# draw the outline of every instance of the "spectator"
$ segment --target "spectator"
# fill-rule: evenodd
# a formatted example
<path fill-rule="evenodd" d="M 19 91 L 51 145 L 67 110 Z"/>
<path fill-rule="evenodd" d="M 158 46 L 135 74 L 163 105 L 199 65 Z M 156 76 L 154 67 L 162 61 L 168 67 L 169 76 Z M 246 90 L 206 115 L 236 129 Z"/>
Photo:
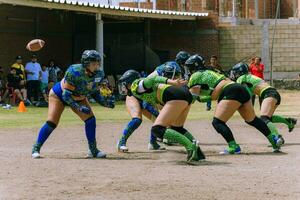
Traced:
<path fill-rule="evenodd" d="M 100 92 L 101 96 L 104 96 L 102 97 L 106 100 L 105 101 L 110 103 L 111 102 L 115 102 L 115 98 L 112 91 L 109 86 L 108 81 L 104 80 L 102 84 L 100 86 Z"/>
<path fill-rule="evenodd" d="M 252 62 L 249 67 L 249 71 L 251 74 L 256 76 L 264 80 L 264 64 L 261 63 L 261 57 L 256 56 Z M 252 103 L 254 106 L 255 100 L 255 95 L 253 95 L 252 98 Z M 260 104 L 262 103 L 260 102 L 259 102 Z"/>
<path fill-rule="evenodd" d="M 208 68 L 219 73 L 224 74 L 224 72 L 221 66 L 219 65 L 217 56 L 213 55 L 210 58 L 210 66 L 209 64 Z M 209 111 L 211 110 L 211 101 L 208 101 L 207 104 L 206 110 Z"/>
<path fill-rule="evenodd" d="M 212 55 L 210 59 L 210 66 L 209 66 L 212 70 L 222 74 L 225 74 L 221 66 L 219 65 L 217 56 L 213 55 Z"/>
<path fill-rule="evenodd" d="M 49 88 L 52 88 L 54 84 L 58 82 L 59 80 L 59 74 L 61 71 L 61 69 L 56 65 L 54 60 L 50 60 L 49 63 L 48 67 L 49 77 L 49 81 L 48 79 L 49 84 Z"/>
<path fill-rule="evenodd" d="M 17 56 L 16 58 L 16 62 L 11 66 L 11 68 L 15 68 L 16 70 L 16 72 L 19 76 L 20 74 L 21 79 L 24 80 L 26 79 L 25 69 L 22 63 L 22 58 L 21 56 Z"/>
<path fill-rule="evenodd" d="M 37 61 L 37 57 L 36 55 L 32 55 L 31 62 L 28 62 L 25 67 L 25 71 L 27 74 L 27 80 L 28 96 L 30 100 L 34 97 L 34 101 L 37 102 L 40 89 L 41 71 L 41 67 L 39 63 Z"/>
<path fill-rule="evenodd" d="M 48 102 L 48 84 L 49 74 L 47 66 L 43 64 L 42 67 L 41 78 L 41 82 L 40 86 L 41 92 L 45 101 Z"/>
<path fill-rule="evenodd" d="M 8 89 L 12 89 L 11 90 L 20 100 L 25 102 L 27 105 L 31 103 L 27 100 L 27 91 L 24 87 L 24 86 L 19 83 L 22 81 L 21 74 L 18 74 L 16 68 L 12 68 L 11 67 L 10 72 L 7 76 L 7 92 L 5 93 L 8 93 Z"/>

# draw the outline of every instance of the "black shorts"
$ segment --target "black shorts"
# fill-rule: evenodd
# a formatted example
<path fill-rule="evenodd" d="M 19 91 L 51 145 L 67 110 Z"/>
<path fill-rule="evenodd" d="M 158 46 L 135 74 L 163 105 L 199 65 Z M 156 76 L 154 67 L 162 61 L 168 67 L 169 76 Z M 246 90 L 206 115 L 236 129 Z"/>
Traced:
<path fill-rule="evenodd" d="M 170 86 L 164 90 L 162 99 L 164 103 L 167 103 L 168 101 L 177 100 L 184 100 L 188 102 L 188 104 L 191 104 L 193 99 L 192 95 L 187 87 L 182 87 Z"/>
<path fill-rule="evenodd" d="M 245 87 L 240 84 L 236 83 L 232 83 L 234 84 L 227 85 L 223 90 L 220 95 L 218 99 L 218 103 L 219 102 L 222 100 L 235 100 L 243 104 L 249 101 L 251 97 L 248 91 Z"/>
<path fill-rule="evenodd" d="M 280 105 L 281 101 L 281 97 L 277 90 L 274 88 L 269 88 L 264 91 L 262 93 L 259 98 L 259 99 L 261 102 L 265 99 L 269 97 L 275 98 L 277 101 L 276 105 Z"/>

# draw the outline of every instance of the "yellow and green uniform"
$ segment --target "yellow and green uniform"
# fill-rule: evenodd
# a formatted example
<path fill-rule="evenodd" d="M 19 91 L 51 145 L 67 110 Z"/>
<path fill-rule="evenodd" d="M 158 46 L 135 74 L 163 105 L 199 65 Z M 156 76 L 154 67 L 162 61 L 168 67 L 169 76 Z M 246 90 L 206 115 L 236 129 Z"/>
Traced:
<path fill-rule="evenodd" d="M 211 70 L 207 70 L 203 71 L 199 71 L 193 74 L 192 75 L 188 83 L 188 87 L 191 88 L 195 86 L 200 86 L 201 88 L 201 90 L 199 96 L 195 97 L 194 95 L 194 98 L 201 101 L 201 102 L 205 102 L 211 100 L 211 95 L 215 88 L 221 81 L 226 79 L 225 75 L 221 74 Z"/>
<path fill-rule="evenodd" d="M 252 95 L 254 95 L 254 91 L 256 87 L 260 84 L 265 82 L 264 80 L 254 75 L 250 74 L 244 74 L 238 78 L 236 82 L 246 86 L 248 88 Z M 268 128 L 273 132 L 278 133 L 278 132 L 277 128 L 271 123 L 282 123 L 286 124 L 289 128 L 291 131 L 294 127 L 296 122 L 292 121 L 295 119 L 289 118 L 285 118 L 284 116 L 278 115 L 274 115 L 268 120 L 264 120 L 267 121 Z M 277 105 L 279 105 L 281 100 L 280 94 L 277 91 L 277 90 L 269 85 L 265 86 L 260 92 L 260 94 L 257 94 L 261 100 L 261 102 L 264 98 L 271 97 L 275 98 L 277 101 Z"/>
<path fill-rule="evenodd" d="M 157 104 L 165 105 L 162 99 L 163 95 L 164 92 L 166 88 L 170 87 L 170 85 L 166 84 L 168 79 L 164 77 L 158 76 L 153 76 L 155 77 L 144 78 L 138 79 L 133 82 L 131 88 L 131 92 L 133 95 L 134 96 L 139 99 L 145 101 L 154 106 Z M 139 85 L 141 81 L 143 81 L 143 85 L 145 89 L 147 89 L 148 90 L 140 94 L 138 91 Z M 160 83 L 164 85 L 159 87 Z"/>
<path fill-rule="evenodd" d="M 237 79 L 237 81 L 236 82 L 243 85 L 247 86 L 247 87 L 253 96 L 255 88 L 260 84 L 265 82 L 264 80 L 256 76 L 249 74 L 245 74 L 241 76 Z M 266 86 L 266 87 L 262 89 L 258 95 L 261 96 L 261 94 L 267 89 L 272 87 L 270 86 Z"/>

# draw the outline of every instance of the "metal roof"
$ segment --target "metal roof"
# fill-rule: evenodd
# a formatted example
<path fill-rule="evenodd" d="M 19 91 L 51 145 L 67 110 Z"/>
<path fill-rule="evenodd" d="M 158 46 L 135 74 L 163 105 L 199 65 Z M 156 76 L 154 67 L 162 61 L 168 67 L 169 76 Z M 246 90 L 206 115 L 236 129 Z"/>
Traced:
<path fill-rule="evenodd" d="M 108 5 L 108 4 L 95 3 L 95 1 L 87 0 L 0 0 L 0 3 L 23 6 L 36 7 L 50 9 L 57 9 L 84 12 L 94 13 L 106 15 L 120 16 L 137 17 L 147 18 L 166 19 L 191 20 L 195 20 L 198 18 L 208 18 L 208 13 L 187 12 L 183 12 L 167 10 L 160 10 L 146 9 L 117 6 Z"/>
<path fill-rule="evenodd" d="M 102 8 L 116 10 L 126 11 L 143 13 L 162 14 L 166 15 L 170 15 L 189 16 L 199 17 L 204 16 L 208 16 L 208 13 L 187 12 L 183 12 L 167 10 L 160 10 L 146 9 L 136 8 L 117 6 L 112 6 L 112 5 L 96 3 L 92 1 L 87 1 L 67 0 L 47 0 L 48 2 L 55 3 L 67 4 L 77 6 L 84 6 L 89 7 Z"/>

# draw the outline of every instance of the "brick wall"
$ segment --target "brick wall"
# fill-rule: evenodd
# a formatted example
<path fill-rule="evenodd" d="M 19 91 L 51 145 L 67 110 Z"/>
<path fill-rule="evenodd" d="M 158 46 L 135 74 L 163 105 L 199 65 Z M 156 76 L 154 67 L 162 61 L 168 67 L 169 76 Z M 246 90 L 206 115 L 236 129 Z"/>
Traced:
<path fill-rule="evenodd" d="M 138 8 L 138 3 L 136 2 L 122 2 L 118 4 L 121 6 L 128 7 Z M 153 9 L 153 2 L 140 2 L 140 8 L 151 9 Z"/>
<path fill-rule="evenodd" d="M 239 61 L 248 56 L 250 57 L 252 53 L 261 57 L 262 41 L 262 26 L 256 25 L 244 25 L 242 26 L 228 27 L 224 27 L 220 28 L 220 61 L 222 65 L 228 68 Z M 300 71 L 300 25 L 292 24 L 291 25 L 285 24 L 278 24 L 275 36 L 273 50 L 273 68 L 275 72 L 295 72 Z M 273 34 L 273 26 L 269 24 L 269 48 L 271 49 L 272 40 Z M 267 71 L 269 70 L 267 67 Z"/>

